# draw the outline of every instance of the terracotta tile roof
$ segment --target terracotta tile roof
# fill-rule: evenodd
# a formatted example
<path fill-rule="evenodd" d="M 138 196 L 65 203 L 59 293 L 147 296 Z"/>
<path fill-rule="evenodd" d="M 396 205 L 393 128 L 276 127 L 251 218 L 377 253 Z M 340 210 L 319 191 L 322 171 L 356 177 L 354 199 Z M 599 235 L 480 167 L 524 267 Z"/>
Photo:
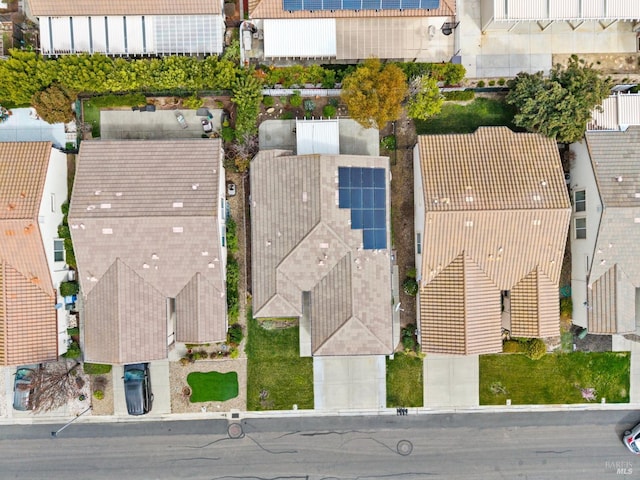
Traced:
<path fill-rule="evenodd" d="M 456 10 L 456 5 L 455 0 L 440 0 L 440 8 L 428 10 L 424 9 L 390 10 L 362 10 L 358 11 L 352 10 L 297 11 L 291 12 L 283 9 L 283 0 L 250 0 L 249 5 L 250 18 L 255 19 L 278 18 L 286 19 L 303 18 L 354 18 L 377 17 L 414 17 L 431 16 L 436 17 L 455 16 Z"/>
<path fill-rule="evenodd" d="M 587 316 L 589 331 L 595 333 L 629 333 L 635 331 L 636 303 L 635 289 L 640 287 L 640 247 L 633 232 L 637 227 L 640 216 L 640 170 L 637 153 L 640 148 L 640 126 L 631 126 L 625 131 L 588 132 L 585 136 L 597 189 L 603 207 L 599 218 L 587 216 L 587 227 L 598 225 L 593 230 L 596 240 L 589 267 L 587 297 L 589 307 Z"/>
<path fill-rule="evenodd" d="M 524 315 L 534 314 L 540 336 L 559 327 L 555 307 L 547 305 L 549 288 L 557 288 L 570 214 L 569 201 L 557 147 L 554 142 L 539 135 L 515 133 L 504 127 L 483 128 L 470 135 L 435 135 L 418 137 L 418 150 L 422 192 L 415 203 L 424 205 L 425 213 L 421 273 L 421 314 L 428 314 L 421 320 L 425 352 L 443 352 L 446 344 L 447 353 L 494 352 L 500 337 L 500 291 L 511 291 L 511 298 L 516 306 L 516 327 L 525 329 Z M 465 281 L 455 289 L 440 290 L 447 277 L 439 279 L 444 274 L 451 276 L 450 266 L 463 254 L 469 258 L 463 269 Z M 468 274 L 481 278 L 479 271 L 496 287 L 492 295 L 487 283 L 478 281 L 478 286 L 467 292 L 476 283 L 467 281 Z M 494 313 L 495 317 L 473 316 L 475 304 Z M 539 272 L 537 282 L 520 282 L 533 272 Z M 459 309 L 452 309 L 447 305 L 455 298 Z M 437 301 L 438 295 L 444 295 L 447 301 Z M 448 324 L 459 326 L 447 331 Z M 476 265 L 478 272 L 469 266 Z M 553 301 L 557 304 L 557 292 Z"/>
<path fill-rule="evenodd" d="M 267 151 L 259 153 L 252 163 L 251 187 L 252 267 L 254 316 L 259 317 L 301 317 L 304 311 L 309 315 L 311 327 L 311 352 L 316 355 L 387 354 L 392 351 L 391 264 L 388 250 L 362 250 L 362 231 L 350 228 L 350 209 L 340 209 L 337 204 L 337 175 L 339 166 L 375 167 L 389 169 L 388 158 L 344 155 L 317 155 L 293 156 L 283 151 Z M 387 185 L 387 207 L 389 198 Z"/>
<path fill-rule="evenodd" d="M 224 259 L 221 245 L 220 203 L 221 141 L 206 140 L 138 141 L 84 141 L 80 149 L 69 218 L 85 302 L 86 320 L 85 336 L 96 341 L 87 341 L 86 356 L 96 362 L 131 363 L 166 357 L 167 331 L 167 310 L 170 299 L 175 299 L 176 319 L 176 340 L 183 341 L 213 342 L 224 340 L 226 330 L 226 309 Z M 105 305 L 113 305 L 107 313 Z"/>
<path fill-rule="evenodd" d="M 55 307 L 56 299 L 38 222 L 38 218 L 51 151 L 51 144 L 47 142 L 26 142 L 22 143 L 0 143 L 0 365 L 15 365 L 29 363 L 36 363 L 57 358 L 57 317 Z"/>
<path fill-rule="evenodd" d="M 115 15 L 186 15 L 221 14 L 220 2 L 205 0 L 182 0 L 178 1 L 164 0 L 137 0 L 133 1 L 117 0 L 79 0 L 75 1 L 67 0 L 28 0 L 31 14 L 35 16 L 87 16 L 102 15 L 106 16 Z"/>
<path fill-rule="evenodd" d="M 513 287 L 510 294 L 511 318 L 511 335 L 517 337 L 552 337 L 560 334 L 558 321 L 559 315 L 558 288 L 557 284 L 553 284 L 545 274 L 536 268 Z"/>

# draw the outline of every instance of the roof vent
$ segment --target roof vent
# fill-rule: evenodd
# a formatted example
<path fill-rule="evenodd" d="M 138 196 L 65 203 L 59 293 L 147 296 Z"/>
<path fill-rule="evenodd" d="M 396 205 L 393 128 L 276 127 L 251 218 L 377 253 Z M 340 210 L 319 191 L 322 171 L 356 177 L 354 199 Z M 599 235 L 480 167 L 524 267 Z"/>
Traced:
<path fill-rule="evenodd" d="M 540 183 L 540 184 L 542 187 L 546 187 L 547 186 L 547 182 L 544 180 L 543 179 Z"/>
<path fill-rule="evenodd" d="M 79 225 L 77 224 L 71 224 L 70 227 L 71 225 L 71 229 L 78 229 L 79 227 Z"/>
<path fill-rule="evenodd" d="M 474 197 L 472 196 L 466 196 L 465 199 L 466 202 L 472 202 L 474 201 Z"/>
<path fill-rule="evenodd" d="M 532 225 L 536 226 L 540 226 L 541 224 L 541 220 L 539 219 L 536 219 L 532 220 Z"/>
<path fill-rule="evenodd" d="M 619 184 L 620 183 L 623 181 L 623 177 L 622 176 L 618 176 L 617 178 L 616 176 L 616 180 Z"/>
<path fill-rule="evenodd" d="M 150 267 L 150 265 L 146 263 L 143 263 L 143 269 L 149 269 Z"/>
<path fill-rule="evenodd" d="M 116 192 L 115 195 L 116 197 L 120 197 L 124 194 L 121 192 Z"/>
<path fill-rule="evenodd" d="M 95 276 L 91 276 L 87 278 L 89 279 L 88 280 L 92 282 L 97 282 L 97 278 Z"/>
<path fill-rule="evenodd" d="M 208 256 L 209 254 L 209 252 L 207 251 L 202 251 L 201 254 L 203 256 Z"/>
<path fill-rule="evenodd" d="M 7 209 L 10 210 L 14 210 L 16 207 L 17 206 L 13 203 L 9 203 Z"/>
<path fill-rule="evenodd" d="M 319 244 L 319 248 L 324 249 L 328 249 L 329 247 L 329 243 L 324 243 L 324 242 Z"/>
<path fill-rule="evenodd" d="M 539 201 L 541 200 L 541 196 L 537 194 L 534 194 L 533 196 L 533 200 L 535 201 Z"/>
<path fill-rule="evenodd" d="M 308 200 L 308 195 L 306 191 L 302 192 L 302 200 L 303 202 L 307 202 Z"/>
<path fill-rule="evenodd" d="M 273 243 L 269 240 L 266 241 L 266 245 L 267 247 L 271 246 L 271 243 Z"/>
<path fill-rule="evenodd" d="M 26 199 L 26 192 L 22 191 L 20 193 L 20 198 L 24 199 L 25 197 Z"/>
<path fill-rule="evenodd" d="M 195 183 L 194 184 L 193 183 L 191 187 L 192 189 L 193 190 L 197 190 L 199 188 L 199 184 Z"/>
<path fill-rule="evenodd" d="M 103 234 L 113 234 L 113 232 L 112 228 L 103 228 L 102 231 Z"/>
<path fill-rule="evenodd" d="M 604 265 L 606 264 L 606 260 L 604 259 L 603 258 L 600 262 L 600 265 Z"/>
<path fill-rule="evenodd" d="M 152 253 L 151 256 L 152 259 L 154 260 L 158 260 L 159 258 L 159 257 L 156 253 Z"/>
<path fill-rule="evenodd" d="M 465 223 L 465 227 L 472 227 L 473 225 L 473 221 L 471 220 L 466 220 Z"/>
<path fill-rule="evenodd" d="M 84 230 L 86 229 L 86 226 L 82 223 L 81 222 L 80 227 L 83 231 Z"/>
<path fill-rule="evenodd" d="M 211 269 L 215 268 L 215 263 L 211 262 L 209 262 L 207 266 L 209 266 L 207 267 Z"/>
<path fill-rule="evenodd" d="M 183 202 L 175 201 L 177 202 L 173 202 L 173 205 L 172 203 L 173 208 L 183 208 Z"/>
<path fill-rule="evenodd" d="M 635 217 L 634 219 L 634 223 L 640 223 L 640 217 Z"/>
<path fill-rule="evenodd" d="M 98 196 L 99 195 L 102 193 L 101 190 L 95 190 L 94 193 L 94 195 Z"/>
<path fill-rule="evenodd" d="M 94 205 L 88 205 L 86 208 L 87 211 L 91 211 L 95 209 L 97 207 Z"/>
<path fill-rule="evenodd" d="M 173 233 L 183 233 L 183 227 L 179 226 L 172 228 Z"/>
<path fill-rule="evenodd" d="M 101 205 L 100 203 L 100 208 L 103 209 L 109 209 L 111 208 L 111 204 L 109 203 L 102 203 Z"/>

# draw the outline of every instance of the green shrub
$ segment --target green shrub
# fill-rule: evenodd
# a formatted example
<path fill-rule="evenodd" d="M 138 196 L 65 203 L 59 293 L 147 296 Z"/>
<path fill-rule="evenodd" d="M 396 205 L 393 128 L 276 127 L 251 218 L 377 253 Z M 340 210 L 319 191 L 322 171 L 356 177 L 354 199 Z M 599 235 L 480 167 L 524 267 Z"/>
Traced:
<path fill-rule="evenodd" d="M 69 207 L 69 202 L 67 201 L 61 205 L 61 211 L 63 215 L 68 215 Z"/>
<path fill-rule="evenodd" d="M 226 284 L 227 288 L 227 306 L 229 323 L 233 324 L 238 321 L 239 311 L 239 294 L 238 290 L 239 276 L 239 266 L 237 261 L 232 255 L 228 255 L 227 262 L 227 280 Z"/>
<path fill-rule="evenodd" d="M 416 351 L 418 343 L 417 343 L 415 334 L 416 330 L 416 324 L 409 324 L 401 329 L 401 340 L 404 350 Z"/>
<path fill-rule="evenodd" d="M 397 145 L 396 140 L 396 136 L 394 135 L 387 135 L 381 139 L 381 146 L 382 148 L 387 150 L 392 151 L 396 150 Z"/>
<path fill-rule="evenodd" d="M 65 352 L 62 356 L 66 358 L 79 358 L 81 355 L 81 350 L 79 345 L 77 342 L 73 341 L 69 346 L 66 353 Z"/>
<path fill-rule="evenodd" d="M 519 342 L 515 340 L 507 340 L 503 342 L 503 353 L 524 353 L 525 349 L 523 345 Z"/>
<path fill-rule="evenodd" d="M 445 100 L 454 101 L 464 101 L 473 100 L 475 96 L 475 92 L 472 90 L 461 90 L 463 91 L 458 91 L 444 92 L 443 95 L 445 98 Z"/>
<path fill-rule="evenodd" d="M 304 100 L 304 110 L 307 112 L 312 112 L 314 109 L 315 111 L 316 106 L 315 102 L 313 100 L 307 99 L 308 100 Z"/>
<path fill-rule="evenodd" d="M 496 83 L 495 80 L 490 80 L 488 83 L 489 86 L 495 86 Z"/>
<path fill-rule="evenodd" d="M 220 135 L 224 142 L 233 142 L 235 139 L 235 131 L 232 127 L 228 126 L 223 126 Z"/>
<path fill-rule="evenodd" d="M 497 85 L 504 86 L 506 82 L 507 81 L 503 78 L 500 78 L 497 83 L 499 84 Z"/>
<path fill-rule="evenodd" d="M 94 107 L 101 108 L 120 106 L 134 106 L 146 104 L 146 98 L 142 93 L 136 93 L 138 94 L 118 95 L 105 95 L 91 98 L 90 102 Z"/>
<path fill-rule="evenodd" d="M 68 226 L 69 225 L 62 225 L 58 226 L 58 237 L 62 239 L 70 238 L 70 230 Z"/>
<path fill-rule="evenodd" d="M 482 80 L 481 80 L 477 82 L 477 87 L 480 88 L 484 88 L 485 86 L 485 82 Z"/>
<path fill-rule="evenodd" d="M 64 297 L 73 295 L 78 293 L 79 289 L 79 284 L 75 281 L 70 281 L 68 282 L 62 282 L 60 285 L 59 291 L 61 296 Z"/>
<path fill-rule="evenodd" d="M 406 276 L 409 278 L 417 278 L 417 271 L 415 267 L 411 268 L 409 268 L 406 273 Z"/>
<path fill-rule="evenodd" d="M 534 338 L 529 340 L 527 347 L 526 355 L 533 360 L 537 360 L 543 357 L 546 353 L 546 345 L 540 338 Z"/>
<path fill-rule="evenodd" d="M 200 98 L 196 95 L 195 94 L 191 96 L 184 99 L 183 100 L 183 104 L 184 108 L 188 109 L 192 109 L 195 110 L 202 107 L 204 104 L 204 100 Z"/>
<path fill-rule="evenodd" d="M 73 327 L 75 328 L 68 328 L 67 330 L 67 334 L 70 336 L 78 336 L 79 334 L 79 328 L 77 327 Z"/>
<path fill-rule="evenodd" d="M 406 294 L 412 296 L 416 296 L 418 292 L 418 284 L 415 278 L 408 277 L 404 280 L 403 285 L 403 289 Z"/>
<path fill-rule="evenodd" d="M 335 118 L 337 113 L 337 109 L 333 106 L 328 104 L 323 107 L 323 117 L 330 118 Z"/>
<path fill-rule="evenodd" d="M 281 114 L 280 119 L 283 120 L 290 120 L 294 118 L 294 114 L 292 112 L 288 111 L 285 111 Z"/>
<path fill-rule="evenodd" d="M 227 342 L 232 345 L 239 345 L 243 338 L 243 331 L 242 327 L 239 323 L 235 323 L 229 327 L 227 334 Z"/>
<path fill-rule="evenodd" d="M 324 73 L 324 77 L 322 80 L 322 88 L 329 89 L 335 88 L 336 80 L 336 75 L 335 71 L 331 70 L 327 70 L 325 69 Z"/>
<path fill-rule="evenodd" d="M 271 96 L 264 96 L 262 102 L 265 107 L 271 107 L 274 105 L 275 101 L 273 97 Z"/>
<path fill-rule="evenodd" d="M 64 238 L 65 255 L 65 259 L 66 263 L 69 267 L 76 268 L 77 266 L 76 262 L 75 255 L 71 238 Z"/>
<path fill-rule="evenodd" d="M 98 400 L 102 400 L 104 397 L 104 392 L 101 390 L 96 390 L 93 392 L 93 396 Z"/>
<path fill-rule="evenodd" d="M 572 298 L 570 297 L 565 297 L 560 299 L 560 312 L 561 316 L 567 318 L 571 318 L 572 316 Z"/>
<path fill-rule="evenodd" d="M 302 104 L 302 97 L 300 91 L 296 90 L 289 98 L 289 104 L 294 107 L 300 107 Z"/>
<path fill-rule="evenodd" d="M 239 248 L 238 246 L 237 229 L 237 225 L 234 219 L 229 216 L 226 222 L 226 234 L 227 246 L 228 252 L 232 254 L 237 252 Z"/>
<path fill-rule="evenodd" d="M 235 359 L 239 357 L 240 353 L 239 349 L 234 347 L 233 349 L 232 347 L 229 354 L 230 358 Z"/>
<path fill-rule="evenodd" d="M 104 364 L 86 363 L 86 361 L 83 365 L 84 373 L 91 375 L 101 375 L 106 374 L 111 372 L 112 366 L 108 364 Z"/>

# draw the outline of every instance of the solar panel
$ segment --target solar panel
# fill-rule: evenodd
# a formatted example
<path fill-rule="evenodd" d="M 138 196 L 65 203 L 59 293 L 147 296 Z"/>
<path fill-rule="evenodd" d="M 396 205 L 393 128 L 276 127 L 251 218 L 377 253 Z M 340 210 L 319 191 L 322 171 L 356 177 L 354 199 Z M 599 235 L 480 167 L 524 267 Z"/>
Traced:
<path fill-rule="evenodd" d="M 401 7 L 404 9 L 416 9 L 420 8 L 421 0 L 402 0 L 401 5 L 402 3 Z"/>
<path fill-rule="evenodd" d="M 324 10 L 342 10 L 342 1 L 340 0 L 324 0 Z"/>
<path fill-rule="evenodd" d="M 401 7 L 401 0 L 382 0 L 382 9 L 385 10 L 399 10 Z"/>
<path fill-rule="evenodd" d="M 363 7 L 361 5 L 361 0 L 343 0 L 343 10 L 359 10 Z"/>
<path fill-rule="evenodd" d="M 435 9 L 439 8 L 440 4 L 440 0 L 421 0 L 420 3 L 421 8 L 428 9 Z"/>
<path fill-rule="evenodd" d="M 303 4 L 303 0 L 283 0 L 283 6 L 284 10 L 289 11 L 299 11 L 304 10 Z"/>
<path fill-rule="evenodd" d="M 362 9 L 365 10 L 376 10 L 381 9 L 381 4 L 382 4 L 381 0 L 362 0 Z"/>
<path fill-rule="evenodd" d="M 354 209 L 355 210 L 351 210 L 351 228 L 354 229 L 359 229 L 363 228 L 363 222 L 362 215 L 363 211 Z"/>
<path fill-rule="evenodd" d="M 323 10 L 323 1 L 321 0 L 303 0 L 304 9 L 307 10 L 314 11 Z"/>
<path fill-rule="evenodd" d="M 351 204 L 351 193 L 350 189 L 346 188 L 339 188 L 339 208 L 350 208 Z"/>
<path fill-rule="evenodd" d="M 350 208 L 351 229 L 363 229 L 363 245 L 365 249 L 386 249 L 386 229 L 387 225 L 386 208 L 386 170 L 379 168 L 347 167 L 338 167 L 338 208 Z"/>

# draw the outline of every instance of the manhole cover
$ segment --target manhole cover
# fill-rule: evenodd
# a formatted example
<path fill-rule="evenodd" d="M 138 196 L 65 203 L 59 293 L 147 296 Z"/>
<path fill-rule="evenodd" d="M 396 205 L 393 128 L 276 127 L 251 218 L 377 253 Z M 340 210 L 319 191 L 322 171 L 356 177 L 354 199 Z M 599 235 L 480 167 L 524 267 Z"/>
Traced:
<path fill-rule="evenodd" d="M 237 423 L 233 423 L 228 426 L 228 434 L 230 438 L 235 439 L 241 438 L 245 435 L 244 434 L 241 424 Z"/>
<path fill-rule="evenodd" d="M 398 442 L 397 447 L 397 452 L 401 455 L 406 456 L 412 453 L 413 447 L 412 443 L 406 440 L 402 440 Z"/>

